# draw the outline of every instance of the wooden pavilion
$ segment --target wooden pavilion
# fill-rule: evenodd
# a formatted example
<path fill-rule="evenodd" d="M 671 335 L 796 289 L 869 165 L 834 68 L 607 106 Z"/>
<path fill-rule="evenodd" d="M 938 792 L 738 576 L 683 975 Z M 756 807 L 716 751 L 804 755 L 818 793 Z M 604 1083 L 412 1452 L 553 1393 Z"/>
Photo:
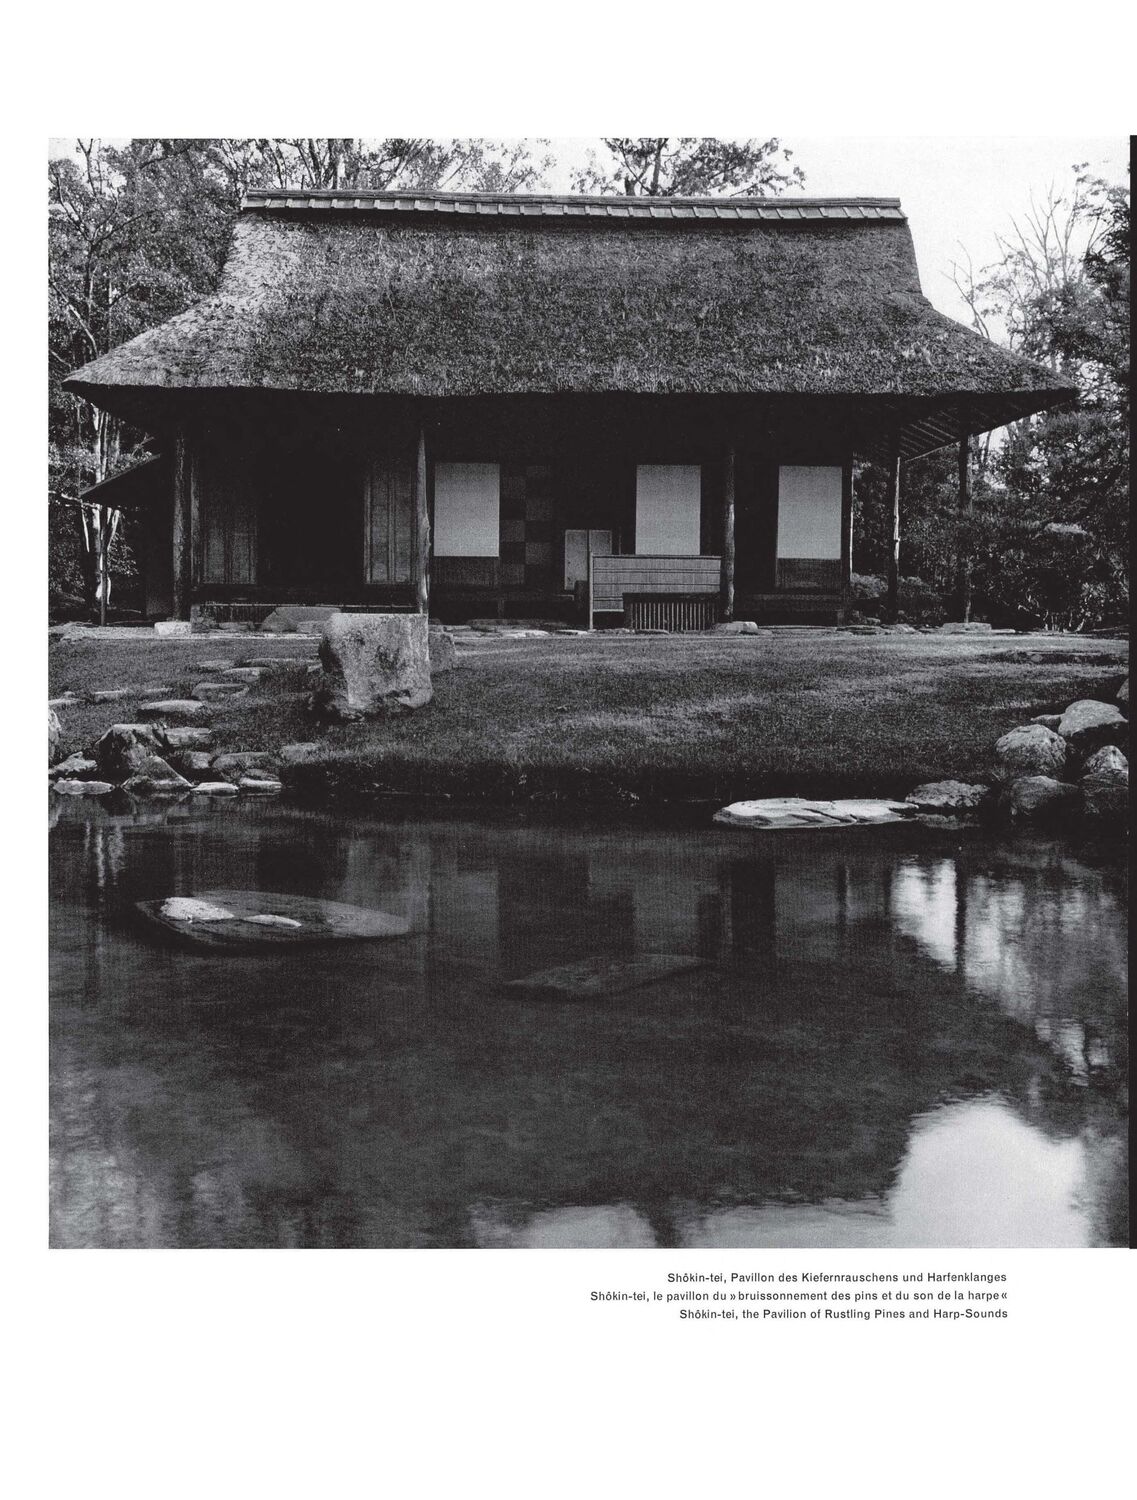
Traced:
<path fill-rule="evenodd" d="M 211 297 L 74 373 L 67 387 L 154 436 L 157 457 L 100 487 L 104 504 L 137 507 L 148 614 L 259 621 L 279 603 L 428 611 L 447 621 L 489 614 L 693 629 L 736 616 L 771 621 L 840 619 L 851 569 L 853 459 L 866 456 L 892 465 L 1073 398 L 1047 371 L 998 347 L 936 311 L 922 294 L 908 222 L 895 199 L 660 199 L 381 192 L 254 191 L 245 199 L 220 287 Z"/>

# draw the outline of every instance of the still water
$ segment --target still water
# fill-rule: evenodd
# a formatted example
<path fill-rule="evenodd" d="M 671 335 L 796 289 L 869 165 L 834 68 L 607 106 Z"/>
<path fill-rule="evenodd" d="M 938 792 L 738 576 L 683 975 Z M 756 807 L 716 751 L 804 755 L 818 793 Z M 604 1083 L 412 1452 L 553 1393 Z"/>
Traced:
<path fill-rule="evenodd" d="M 1081 1247 L 1125 1243 L 1125 900 L 1117 868 L 1083 861 L 1059 845 L 903 827 L 805 835 L 573 822 L 375 817 L 227 806 L 125 816 L 70 802 L 52 809 L 52 1245 L 68 1247 Z M 410 918 L 412 935 L 388 942 L 235 957 L 167 949 L 128 920 L 132 902 L 213 887 L 287 891 L 380 908 Z M 532 1000 L 502 988 L 504 981 L 586 957 L 661 952 L 701 957 L 703 967 L 596 1002 Z"/>

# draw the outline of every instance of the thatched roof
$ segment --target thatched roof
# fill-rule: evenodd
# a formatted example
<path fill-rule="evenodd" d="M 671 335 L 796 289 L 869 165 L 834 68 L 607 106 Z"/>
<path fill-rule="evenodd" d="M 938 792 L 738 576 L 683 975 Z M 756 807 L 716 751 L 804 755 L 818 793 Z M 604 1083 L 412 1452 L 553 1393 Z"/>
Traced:
<path fill-rule="evenodd" d="M 232 251 L 217 294 L 76 372 L 68 384 L 107 406 L 130 390 L 274 390 L 440 397 L 529 393 L 758 393 L 858 397 L 979 398 L 986 427 L 1070 397 L 1047 372 L 993 344 L 936 311 L 921 293 L 911 234 L 896 200 L 646 200 L 475 195 L 305 192 L 251 194 L 238 221 Z"/>

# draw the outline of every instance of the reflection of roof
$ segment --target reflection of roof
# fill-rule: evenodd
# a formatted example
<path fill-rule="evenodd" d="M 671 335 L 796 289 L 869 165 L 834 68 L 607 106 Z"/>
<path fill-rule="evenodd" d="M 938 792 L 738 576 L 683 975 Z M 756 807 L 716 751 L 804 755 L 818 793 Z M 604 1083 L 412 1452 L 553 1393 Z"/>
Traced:
<path fill-rule="evenodd" d="M 160 456 L 147 458 L 99 483 L 82 490 L 79 498 L 84 502 L 103 505 L 118 509 L 150 503 L 168 492 L 169 463 Z"/>
<path fill-rule="evenodd" d="M 234 245 L 217 294 L 78 371 L 67 384 L 100 400 L 129 390 L 256 389 L 436 397 L 531 393 L 754 394 L 922 399 L 927 409 L 951 410 L 950 438 L 960 398 L 973 398 L 972 430 L 982 430 L 1072 397 L 1049 372 L 997 346 L 936 311 L 921 293 L 910 230 L 896 200 L 644 199 L 442 194 L 250 193 L 236 227 Z"/>

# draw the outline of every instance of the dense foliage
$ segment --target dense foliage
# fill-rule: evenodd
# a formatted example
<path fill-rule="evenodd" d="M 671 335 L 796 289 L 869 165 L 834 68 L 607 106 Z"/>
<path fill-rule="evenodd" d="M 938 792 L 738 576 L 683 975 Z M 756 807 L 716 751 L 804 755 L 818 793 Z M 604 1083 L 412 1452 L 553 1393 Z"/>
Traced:
<path fill-rule="evenodd" d="M 961 547 L 970 560 L 976 614 L 999 622 L 1077 629 L 1120 623 L 1128 614 L 1129 320 L 1129 192 L 1081 173 L 1068 199 L 1054 194 L 1042 205 L 1035 205 L 1000 243 L 1001 258 L 980 272 L 958 271 L 958 281 L 979 331 L 1045 365 L 1080 393 L 1077 407 L 1045 413 L 1011 426 L 1001 438 L 972 441 L 970 459 L 974 504 L 969 521 L 961 527 L 957 512 L 956 453 L 945 449 L 905 465 L 903 480 L 901 572 L 922 578 L 952 609 L 956 552 Z M 885 571 L 890 517 L 886 475 L 866 464 L 858 476 L 854 568 L 864 574 Z"/>

